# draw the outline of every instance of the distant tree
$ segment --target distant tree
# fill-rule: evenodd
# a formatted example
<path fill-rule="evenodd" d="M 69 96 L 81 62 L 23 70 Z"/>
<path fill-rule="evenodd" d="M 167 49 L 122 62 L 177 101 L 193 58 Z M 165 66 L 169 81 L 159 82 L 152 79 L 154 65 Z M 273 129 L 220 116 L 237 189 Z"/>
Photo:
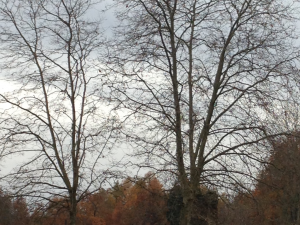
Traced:
<path fill-rule="evenodd" d="M 237 225 L 239 224 L 248 225 L 263 224 L 259 216 L 261 211 L 257 202 L 251 193 L 240 192 L 242 193 L 237 194 L 234 196 L 230 196 L 231 200 L 227 199 L 223 196 L 219 202 L 218 211 L 218 215 L 219 223 L 223 225 Z"/>
<path fill-rule="evenodd" d="M 0 224 L 3 225 L 11 225 L 13 222 L 13 208 L 11 200 L 8 195 L 6 195 L 0 190 Z"/>
<path fill-rule="evenodd" d="M 0 190 L 0 225 L 29 225 L 30 223 L 30 216 L 28 208 L 25 199 L 20 197 L 16 198 L 12 198 L 9 194 L 6 194 Z"/>
<path fill-rule="evenodd" d="M 115 206 L 116 201 L 112 194 L 111 195 L 110 190 L 108 190 L 100 189 L 99 191 L 89 196 L 81 202 L 79 203 L 78 216 L 78 225 L 82 224 L 83 225 L 89 222 L 92 224 L 112 224 L 112 216 Z"/>
<path fill-rule="evenodd" d="M 273 150 L 269 160 L 269 163 L 265 165 L 260 173 L 255 189 L 249 193 L 241 193 L 235 196 L 232 201 L 227 201 L 226 204 L 220 204 L 219 211 L 220 222 L 225 225 L 236 225 L 240 224 L 251 225 L 259 224 L 266 225 L 276 225 L 299 224 L 300 220 L 300 188 L 300 168 L 299 164 L 300 156 L 300 140 L 298 132 L 294 135 L 274 140 L 271 140 L 273 146 Z"/>
<path fill-rule="evenodd" d="M 30 215 L 27 204 L 25 199 L 21 197 L 19 197 L 14 200 L 13 200 L 12 204 L 13 210 L 13 217 L 14 221 L 13 225 L 29 225 L 30 223 Z"/>
<path fill-rule="evenodd" d="M 287 137 L 273 142 L 274 150 L 270 160 L 270 164 L 265 167 L 262 171 L 254 193 L 255 197 L 260 204 L 261 210 L 264 212 L 260 215 L 265 222 L 264 224 L 270 224 L 272 223 L 280 225 L 287 224 L 298 224 L 300 220 L 300 166 L 299 162 L 300 158 L 300 141 L 299 134 L 295 134 L 295 136 Z"/>
<path fill-rule="evenodd" d="M 131 182 L 128 179 L 123 182 L 124 186 L 126 187 L 123 192 L 122 197 L 118 197 L 114 214 L 114 219 L 112 224 L 117 225 L 128 225 L 132 224 L 141 225 L 161 225 L 168 224 L 166 214 L 167 211 L 166 202 L 167 204 L 166 197 L 163 191 L 162 186 L 158 180 L 151 174 L 147 174 L 146 176 L 135 181 Z"/>
<path fill-rule="evenodd" d="M 58 205 L 64 205 L 68 213 L 68 220 L 71 225 L 76 225 L 77 204 L 89 194 L 99 189 L 105 179 L 109 176 L 105 168 L 104 161 L 100 164 L 100 160 L 108 155 L 114 142 L 111 138 L 116 127 L 116 118 L 112 114 L 108 117 L 109 108 L 103 105 L 100 99 L 101 94 L 99 73 L 96 60 L 97 52 L 102 45 L 99 27 L 99 21 L 92 21 L 89 15 L 94 6 L 92 0 L 44 0 L 40 1 L 24 0 L 5 0 L 0 2 L 0 22 L 1 70 L 5 71 L 3 77 L 11 86 L 12 91 L 0 93 L 0 131 L 1 159 L 7 159 L 14 158 L 16 167 L 9 173 L 3 174 L 1 181 L 6 182 L 11 190 L 16 194 L 34 198 L 39 201 L 55 199 L 64 201 Z"/>

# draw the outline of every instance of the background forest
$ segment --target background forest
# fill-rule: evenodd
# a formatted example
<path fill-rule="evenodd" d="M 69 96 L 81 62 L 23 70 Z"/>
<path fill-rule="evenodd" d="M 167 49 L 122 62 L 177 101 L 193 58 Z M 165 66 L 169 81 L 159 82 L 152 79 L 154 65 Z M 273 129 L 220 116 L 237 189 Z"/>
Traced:
<path fill-rule="evenodd" d="M 217 195 L 216 190 L 210 190 L 205 186 L 200 187 L 204 196 L 200 201 L 201 209 L 195 213 L 202 219 L 198 224 L 207 224 L 206 218 L 210 216 L 217 220 L 217 224 L 230 225 L 253 225 L 257 224 L 268 225 L 274 224 L 278 225 L 295 224 L 300 223 L 300 210 L 299 206 L 300 188 L 299 162 L 300 158 L 300 138 L 290 137 L 273 143 L 274 148 L 268 163 L 262 169 L 254 189 L 247 192 L 240 190 L 230 194 L 224 192 Z M 112 188 L 100 189 L 83 200 L 78 204 L 77 225 L 129 225 L 133 224 L 142 225 L 174 225 L 179 224 L 180 207 L 182 200 L 179 187 L 175 185 L 171 190 L 166 190 L 153 173 L 147 173 L 144 177 L 136 179 L 128 178 L 119 183 L 115 183 Z M 42 205 L 33 207 L 27 204 L 25 198 L 19 197 L 12 198 L 7 194 L 1 192 L 0 211 L 1 225 L 39 225 L 68 224 L 69 220 L 67 199 L 54 198 Z"/>

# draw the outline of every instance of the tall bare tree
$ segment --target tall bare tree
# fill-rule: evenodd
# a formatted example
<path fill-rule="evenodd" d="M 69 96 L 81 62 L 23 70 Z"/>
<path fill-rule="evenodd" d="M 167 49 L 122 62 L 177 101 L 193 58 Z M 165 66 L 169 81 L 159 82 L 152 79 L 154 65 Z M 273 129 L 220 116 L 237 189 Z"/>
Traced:
<path fill-rule="evenodd" d="M 0 29 L 2 76 L 11 87 L 11 91 L 0 93 L 1 114 L 0 129 L 1 160 L 15 160 L 16 167 L 13 171 L 2 175 L 1 185 L 6 181 L 13 192 L 18 195 L 29 196 L 38 199 L 64 199 L 70 215 L 70 224 L 76 224 L 76 204 L 88 194 L 100 188 L 102 184 L 109 175 L 106 167 L 107 161 L 100 160 L 109 152 L 113 145 L 112 137 L 116 126 L 116 118 L 111 114 L 107 117 L 109 108 L 99 101 L 101 91 L 98 86 L 99 82 L 96 58 L 97 52 L 102 45 L 102 38 L 99 33 L 99 21 L 91 21 L 92 16 L 98 16 L 92 10 L 93 2 L 89 0 L 44 0 L 40 1 L 30 0 L 6 0 L 0 2 Z"/>
<path fill-rule="evenodd" d="M 122 109 L 124 113 L 124 137 L 133 147 L 142 160 L 134 164 L 138 167 L 145 167 L 175 173 L 180 184 L 184 207 L 181 211 L 181 225 L 198 224 L 193 212 L 196 208 L 196 198 L 200 191 L 199 184 L 205 183 L 217 186 L 236 188 L 240 185 L 248 186 L 241 181 L 250 181 L 245 176 L 252 177 L 254 172 L 253 167 L 263 160 L 268 153 L 264 150 L 267 144 L 266 138 L 280 133 L 274 129 L 268 129 L 267 111 L 276 114 L 276 103 L 286 100 L 287 80 L 296 71 L 294 63 L 298 56 L 298 51 L 293 44 L 295 40 L 295 6 L 291 2 L 262 0 L 189 0 L 185 1 L 171 0 L 120 0 L 118 17 L 121 23 L 116 33 L 117 39 L 108 50 L 105 78 L 111 91 L 109 98 L 116 103 L 116 110 Z M 213 224 L 208 218 L 202 218 Z"/>

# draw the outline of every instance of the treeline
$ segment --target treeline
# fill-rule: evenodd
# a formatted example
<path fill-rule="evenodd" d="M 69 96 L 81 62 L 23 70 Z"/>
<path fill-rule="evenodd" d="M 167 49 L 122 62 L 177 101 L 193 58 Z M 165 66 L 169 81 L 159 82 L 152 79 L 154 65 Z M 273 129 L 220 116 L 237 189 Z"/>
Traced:
<path fill-rule="evenodd" d="M 134 224 L 147 225 L 174 225 L 179 223 L 182 204 L 182 197 L 178 186 L 173 187 L 171 190 L 165 190 L 157 178 L 153 174 L 149 173 L 144 177 L 134 181 L 130 178 L 125 179 L 122 183 L 116 183 L 112 188 L 106 189 L 99 189 L 99 191 L 91 194 L 85 199 L 78 204 L 77 213 L 77 225 L 130 225 Z M 23 225 L 63 225 L 69 223 L 68 200 L 61 198 L 54 198 L 42 205 L 35 207 L 34 211 L 30 213 L 26 204 L 26 201 L 22 198 L 14 200 L 3 194 L 4 201 L 0 201 L 0 207 L 5 208 L 0 217 L 0 225 L 19 225 L 21 220 Z M 208 212 L 210 202 L 206 196 L 212 196 L 212 192 L 205 188 L 199 188 L 202 194 L 199 198 L 198 205 L 202 210 L 199 210 L 198 221 L 202 221 L 201 224 L 205 224 L 206 218 L 209 217 Z M 215 201 L 215 205 L 214 213 L 217 212 Z"/>
<path fill-rule="evenodd" d="M 223 194 L 217 196 L 215 192 L 211 191 L 204 187 L 199 187 L 198 202 L 193 217 L 196 224 L 205 225 L 212 221 L 224 225 L 276 225 L 299 224 L 300 220 L 300 157 L 299 140 L 293 137 L 272 143 L 274 148 L 268 164 L 261 170 L 256 186 L 252 191 L 239 193 L 234 196 L 230 196 Z M 179 224 L 182 199 L 179 186 L 175 185 L 171 190 L 166 190 L 154 174 L 148 173 L 143 178 L 135 179 L 127 178 L 122 183 L 116 182 L 112 188 L 106 189 L 99 189 L 97 193 L 92 193 L 85 199 L 78 204 L 77 213 L 77 225 L 175 225 Z M 69 223 L 68 200 L 61 198 L 54 198 L 30 212 L 24 198 L 17 198 L 13 199 L 1 192 L 0 197 L 0 225 L 63 225 Z"/>
<path fill-rule="evenodd" d="M 30 214 L 28 208 L 28 207 L 24 198 L 18 198 L 12 199 L 6 194 L 4 194 L 0 189 L 0 225 L 26 225 L 30 224 Z"/>
<path fill-rule="evenodd" d="M 135 182 L 131 181 L 129 178 L 123 181 L 121 184 L 117 183 L 111 189 L 101 189 L 96 193 L 94 193 L 78 204 L 77 221 L 77 225 L 107 225 L 152 224 L 168 224 L 167 219 L 167 196 L 160 182 L 149 174 Z M 67 200 L 61 199 L 52 199 L 47 205 L 45 211 L 45 204 L 35 208 L 34 213 L 29 213 L 26 203 L 24 199 L 11 200 L 9 197 L 2 194 L 0 204 L 0 225 L 49 225 L 53 224 L 60 225 L 69 224 L 68 204 Z"/>

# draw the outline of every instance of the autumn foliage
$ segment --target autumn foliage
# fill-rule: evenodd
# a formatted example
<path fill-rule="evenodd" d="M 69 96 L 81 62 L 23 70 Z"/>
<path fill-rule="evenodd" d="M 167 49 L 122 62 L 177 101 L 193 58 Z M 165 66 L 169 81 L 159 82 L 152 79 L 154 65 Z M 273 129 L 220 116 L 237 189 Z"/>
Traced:
<path fill-rule="evenodd" d="M 127 179 L 121 188 L 119 185 L 115 185 L 113 194 L 116 199 L 116 204 L 115 209 L 112 216 L 112 224 L 127 225 L 131 224 L 144 225 L 161 224 L 159 225 L 167 224 L 166 213 L 166 197 L 163 192 L 162 186 L 158 180 L 150 175 L 140 180 L 134 184 Z"/>
<path fill-rule="evenodd" d="M 218 218 L 219 224 L 226 225 L 277 225 L 300 224 L 300 142 L 299 138 L 293 137 L 272 141 L 273 146 L 273 150 L 268 163 L 262 169 L 259 175 L 257 184 L 253 190 L 248 192 L 243 192 L 230 196 L 223 194 L 219 195 L 218 210 Z M 173 191 L 166 191 L 163 186 L 153 174 L 150 173 L 141 178 L 135 179 L 129 177 L 121 182 L 116 182 L 111 188 L 105 189 L 99 189 L 96 193 L 92 193 L 78 204 L 77 225 L 164 225 L 178 224 L 179 218 L 179 209 L 182 204 L 182 198 L 174 192 L 178 186 L 175 186 Z M 44 205 L 36 206 L 34 211 L 30 213 L 24 198 L 18 198 L 12 199 L 0 191 L 0 225 L 64 225 L 69 223 L 68 206 L 68 200 L 61 198 L 52 199 Z M 199 211 L 200 218 L 206 210 L 202 209 L 202 213 Z"/>
<path fill-rule="evenodd" d="M 112 188 L 106 189 L 101 189 L 96 193 L 92 193 L 85 199 L 78 204 L 77 225 L 129 225 L 133 224 L 138 225 L 161 225 L 168 224 L 166 214 L 167 216 L 167 196 L 164 191 L 162 184 L 151 174 L 147 174 L 145 177 L 134 180 L 130 178 L 125 179 L 121 184 L 117 182 Z M 43 207 L 37 208 L 31 217 L 31 222 L 23 225 L 63 225 L 69 223 L 68 210 L 68 203 L 65 199 L 51 199 L 51 203 L 49 203 L 46 210 L 42 210 Z"/>
<path fill-rule="evenodd" d="M 17 198 L 11 199 L 8 195 L 4 193 L 0 190 L 0 225 L 28 225 L 30 221 L 30 216 L 25 199 L 23 198 Z"/>
<path fill-rule="evenodd" d="M 249 193 L 240 193 L 233 198 L 235 199 L 224 201 L 219 203 L 219 214 L 220 222 L 225 225 L 229 224 L 233 225 L 237 224 L 250 225 L 255 225 L 259 224 L 264 225 L 275 225 L 300 224 L 300 143 L 300 139 L 296 136 L 278 140 L 272 142 L 273 146 L 273 151 L 268 164 L 263 168 L 258 179 L 258 183 L 253 191 Z"/>

